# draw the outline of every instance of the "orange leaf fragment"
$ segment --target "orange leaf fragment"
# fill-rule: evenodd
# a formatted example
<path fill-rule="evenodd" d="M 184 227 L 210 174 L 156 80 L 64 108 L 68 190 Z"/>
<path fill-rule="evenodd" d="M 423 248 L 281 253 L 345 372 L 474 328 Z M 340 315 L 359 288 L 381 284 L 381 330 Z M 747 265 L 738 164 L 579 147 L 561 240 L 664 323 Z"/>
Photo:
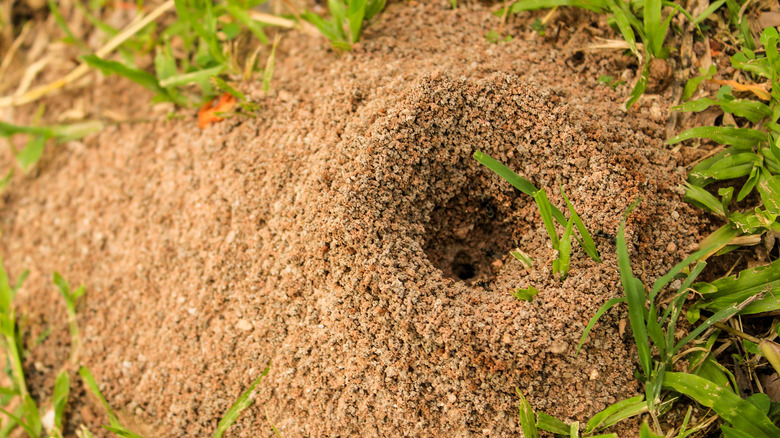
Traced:
<path fill-rule="evenodd" d="M 224 119 L 216 115 L 218 113 L 230 111 L 236 103 L 236 98 L 228 93 L 225 93 L 217 99 L 213 99 L 202 106 L 198 113 L 198 126 L 203 130 L 209 123 L 222 121 Z"/>
<path fill-rule="evenodd" d="M 742 84 L 736 81 L 732 80 L 726 80 L 710 79 L 709 82 L 714 83 L 720 85 L 724 85 L 731 86 L 734 90 L 741 91 L 747 91 L 751 92 L 755 95 L 760 99 L 769 101 L 772 97 L 765 87 L 759 84 Z"/>

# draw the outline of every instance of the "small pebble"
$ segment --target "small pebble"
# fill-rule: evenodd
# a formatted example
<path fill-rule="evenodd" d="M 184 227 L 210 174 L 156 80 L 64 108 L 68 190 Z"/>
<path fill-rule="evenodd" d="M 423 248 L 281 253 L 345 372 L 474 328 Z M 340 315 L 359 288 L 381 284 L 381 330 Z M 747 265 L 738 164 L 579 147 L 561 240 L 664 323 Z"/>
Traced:
<path fill-rule="evenodd" d="M 252 329 L 253 325 L 248 320 L 244 319 L 241 319 L 236 323 L 235 327 L 240 330 L 244 331 L 248 331 Z"/>

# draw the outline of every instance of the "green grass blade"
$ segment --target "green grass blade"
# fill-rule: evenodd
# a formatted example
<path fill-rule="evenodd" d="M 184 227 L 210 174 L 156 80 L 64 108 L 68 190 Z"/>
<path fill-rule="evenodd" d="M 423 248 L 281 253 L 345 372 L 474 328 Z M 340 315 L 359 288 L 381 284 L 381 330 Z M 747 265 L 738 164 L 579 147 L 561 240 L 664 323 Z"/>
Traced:
<path fill-rule="evenodd" d="M 104 123 L 98 120 L 90 120 L 86 121 L 65 125 L 55 125 L 50 127 L 52 136 L 59 142 L 63 142 L 80 139 L 88 135 L 101 131 L 104 127 Z"/>
<path fill-rule="evenodd" d="M 666 346 L 674 345 L 674 338 L 676 323 L 682 310 L 685 301 L 689 294 L 689 289 L 692 283 L 706 266 L 706 262 L 700 260 L 686 278 L 679 289 L 679 293 L 671 301 L 668 308 L 662 317 L 660 323 L 664 324 L 668 318 L 669 323 L 666 332 Z"/>
<path fill-rule="evenodd" d="M 630 109 L 633 105 L 644 93 L 648 84 L 649 78 L 649 63 L 645 63 L 640 76 L 630 94 L 628 99 L 625 104 L 626 110 Z"/>
<path fill-rule="evenodd" d="M 478 151 L 473 154 L 473 158 L 490 169 L 499 176 L 508 182 L 526 195 L 533 196 L 538 189 L 530 182 L 524 178 L 521 177 L 507 167 L 490 156 L 480 151 Z"/>
<path fill-rule="evenodd" d="M 26 423 L 35 433 L 36 438 L 41 435 L 43 429 L 40 416 L 39 410 L 36 403 L 30 395 L 27 393 L 22 395 L 22 404 Z"/>
<path fill-rule="evenodd" d="M 648 334 L 651 339 L 658 349 L 660 356 L 664 357 L 667 348 L 666 341 L 663 331 L 658 321 L 658 312 L 655 303 L 651 302 L 649 312 L 648 310 L 646 321 Z"/>
<path fill-rule="evenodd" d="M 527 254 L 522 251 L 518 248 L 517 248 L 509 253 L 522 263 L 525 269 L 529 270 L 532 268 L 534 260 Z"/>
<path fill-rule="evenodd" d="M 603 13 L 606 8 L 602 1 L 561 0 L 521 0 L 513 3 L 510 7 L 509 12 L 514 13 L 543 9 L 550 9 L 562 6 L 571 6 L 590 10 L 597 13 Z M 495 13 L 496 16 L 503 16 L 505 12 L 503 8 Z"/>
<path fill-rule="evenodd" d="M 208 80 L 212 77 L 221 74 L 224 70 L 226 66 L 224 65 L 220 65 L 215 67 L 209 68 L 187 73 L 175 75 L 160 81 L 158 85 L 162 87 L 177 87 L 193 83 L 197 83 Z"/>
<path fill-rule="evenodd" d="M 617 4 L 615 0 L 606 0 L 606 3 L 613 14 L 616 23 L 624 39 L 628 44 L 631 50 L 637 58 L 642 59 L 642 57 L 638 50 L 636 43 L 636 37 L 630 22 L 630 18 L 627 12 Z M 656 1 L 654 0 L 646 0 L 649 1 Z"/>
<path fill-rule="evenodd" d="M 560 279 L 563 280 L 567 277 L 570 265 L 571 247 L 571 241 L 573 230 L 573 220 L 569 220 L 565 230 L 559 242 L 557 264 L 557 270 L 560 274 Z"/>
<path fill-rule="evenodd" d="M 758 143 L 767 141 L 766 134 L 758 130 L 746 128 L 722 127 L 708 127 L 697 127 L 689 129 L 673 137 L 666 142 L 667 145 L 675 144 L 693 138 L 707 138 L 722 144 L 727 144 L 747 148 L 751 147 Z"/>
<path fill-rule="evenodd" d="M 722 7 L 726 2 L 726 0 L 718 0 L 713 2 L 693 20 L 693 24 L 697 25 L 704 21 L 716 11 Z"/>
<path fill-rule="evenodd" d="M 756 407 L 727 388 L 720 387 L 701 377 L 685 373 L 667 372 L 664 378 L 664 388 L 678 392 L 687 396 L 701 404 L 712 409 L 722 418 L 735 428 L 750 434 L 755 438 L 770 438 L 780 436 L 780 429 Z"/>
<path fill-rule="evenodd" d="M 650 428 L 646 421 L 644 421 L 641 426 L 640 431 L 639 438 L 665 438 L 661 435 L 659 435 L 653 432 Z"/>
<path fill-rule="evenodd" d="M 527 289 L 517 288 L 511 293 L 517 300 L 530 302 L 534 299 L 532 298 L 540 293 L 534 286 L 530 286 Z"/>
<path fill-rule="evenodd" d="M 582 239 L 581 245 L 587 254 L 595 261 L 601 263 L 601 260 L 596 245 L 587 229 L 571 203 L 561 187 L 561 194 L 565 201 L 569 210 L 571 219 L 573 219 L 575 224 Z"/>
<path fill-rule="evenodd" d="M 536 428 L 544 430 L 556 434 L 564 435 L 568 434 L 570 430 L 570 426 L 558 419 L 543 412 L 538 412 L 536 416 L 537 417 Z"/>
<path fill-rule="evenodd" d="M 519 190 L 525 194 L 533 197 L 538 190 L 532 183 L 517 174 L 501 163 L 481 151 L 476 151 L 472 157 L 485 166 Z M 552 214 L 558 223 L 564 226 L 568 223 L 563 214 L 559 209 L 548 202 L 552 210 Z"/>
<path fill-rule="evenodd" d="M 695 205 L 704 210 L 725 218 L 727 214 L 722 202 L 708 191 L 698 185 L 695 185 L 688 182 L 683 182 L 686 189 L 685 198 L 686 201 Z"/>
<path fill-rule="evenodd" d="M 75 44 L 80 49 L 85 52 L 89 50 L 85 43 L 79 39 L 75 37 L 71 30 L 64 19 L 58 6 L 56 2 L 52 0 L 48 0 L 48 6 L 51 13 L 54 17 L 57 24 L 60 28 L 66 35 L 65 42 L 71 44 Z"/>
<path fill-rule="evenodd" d="M 698 283 L 693 285 L 694 289 L 702 295 L 702 308 L 713 312 L 717 312 L 742 302 L 762 292 L 767 292 L 762 298 L 754 301 L 738 313 L 745 315 L 774 311 L 780 309 L 780 260 L 776 260 L 768 265 L 744 270 L 737 275 L 722 278 L 709 283 Z"/>
<path fill-rule="evenodd" d="M 170 43 L 166 42 L 162 45 L 156 47 L 156 50 L 154 62 L 156 75 L 159 80 L 163 80 L 176 75 L 177 71 L 176 62 L 171 49 Z"/>
<path fill-rule="evenodd" d="M 109 426 L 103 425 L 102 427 L 107 430 L 113 433 L 121 438 L 144 438 L 144 437 L 133 432 L 120 426 L 117 427 L 113 426 Z"/>
<path fill-rule="evenodd" d="M 617 402 L 609 406 L 600 412 L 596 414 L 588 421 L 584 430 L 584 434 L 587 435 L 609 426 L 606 422 L 608 418 L 626 409 L 638 404 L 643 404 L 644 396 L 640 395 Z"/>
<path fill-rule="evenodd" d="M 246 100 L 246 96 L 241 92 L 236 89 L 230 85 L 225 81 L 217 76 L 214 76 L 209 79 L 214 83 L 214 85 L 218 88 L 223 91 L 228 93 L 239 101 L 243 101 Z"/>
<path fill-rule="evenodd" d="M 346 15 L 349 27 L 350 39 L 351 44 L 359 41 L 361 34 L 366 7 L 366 0 L 350 0 L 348 6 Z"/>
<path fill-rule="evenodd" d="M 57 376 L 52 397 L 54 409 L 54 425 L 56 429 L 61 432 L 62 428 L 63 415 L 68 402 L 70 383 L 70 378 L 67 371 L 62 371 Z"/>
<path fill-rule="evenodd" d="M 342 37 L 338 31 L 335 23 L 326 20 L 317 14 L 307 11 L 301 17 L 313 25 L 327 38 L 333 43 L 342 41 Z"/>
<path fill-rule="evenodd" d="M 539 434 L 534 417 L 534 412 L 530 404 L 519 389 L 516 389 L 517 393 L 520 398 L 519 409 L 519 418 L 523 432 L 525 438 L 539 438 Z"/>
<path fill-rule="evenodd" d="M 385 8 L 386 0 L 369 0 L 365 13 L 365 20 L 369 21 L 370 20 Z M 451 4 L 453 9 L 457 8 L 457 0 L 451 0 Z"/>
<path fill-rule="evenodd" d="M 620 223 L 617 238 L 617 256 L 621 281 L 627 300 L 629 311 L 629 317 L 637 349 L 640 364 L 645 376 L 649 376 L 652 361 L 644 315 L 646 310 L 646 297 L 643 285 L 640 280 L 634 277 L 631 268 L 625 234 L 625 226 L 626 218 L 637 204 L 638 200 L 629 207 Z"/>
<path fill-rule="evenodd" d="M 14 173 L 14 169 L 12 167 L 4 177 L 0 178 L 0 193 L 2 193 L 10 182 L 13 177 Z"/>
<path fill-rule="evenodd" d="M 41 135 L 37 135 L 32 138 L 23 149 L 16 154 L 16 159 L 20 167 L 26 172 L 33 166 L 36 164 L 42 155 L 47 139 L 47 138 Z"/>
<path fill-rule="evenodd" d="M 762 171 L 756 188 L 760 195 L 766 209 L 770 214 L 780 215 L 780 175 L 770 176 L 767 171 Z"/>
<path fill-rule="evenodd" d="M 7 273 L 4 268 L 3 263 L 2 256 L 0 256 L 0 315 L 7 315 L 11 313 L 11 303 L 15 295 L 15 291 L 11 286 Z"/>
<path fill-rule="evenodd" d="M 728 244 L 734 238 L 740 235 L 736 228 L 727 224 L 715 231 L 703 241 L 699 245 L 699 249 L 676 265 L 666 274 L 657 280 L 654 284 L 648 299 L 653 302 L 659 291 L 668 284 L 675 276 L 686 268 L 692 263 L 698 260 L 706 259 L 709 255 L 713 254 Z"/>
<path fill-rule="evenodd" d="M 27 134 L 40 135 L 48 137 L 53 137 L 54 135 L 50 127 L 45 127 L 16 125 L 0 121 L 0 137 L 9 137 L 18 134 Z"/>
<path fill-rule="evenodd" d="M 664 38 L 666 34 L 665 29 L 662 28 L 662 0 L 644 0 L 644 6 L 643 17 L 646 36 L 646 50 L 657 58 L 661 52 Z"/>
<path fill-rule="evenodd" d="M 728 319 L 737 314 L 740 310 L 737 306 L 732 305 L 717 312 L 712 316 L 706 320 L 694 330 L 690 332 L 687 336 L 678 343 L 670 353 L 670 355 L 674 355 L 689 342 L 697 337 L 714 324 Z"/>
<path fill-rule="evenodd" d="M 589 333 L 601 317 L 608 311 L 613 307 L 618 304 L 626 301 L 626 297 L 617 297 L 609 300 L 602 305 L 590 320 L 584 330 L 577 348 L 575 352 L 576 356 L 584 343 L 585 340 Z"/>
<path fill-rule="evenodd" d="M 115 414 L 102 394 L 94 377 L 90 371 L 86 367 L 82 366 L 78 371 L 85 385 L 99 400 L 106 411 L 107 416 L 109 417 L 109 421 L 112 427 L 122 428 Z"/>
<path fill-rule="evenodd" d="M 238 418 L 241 412 L 250 406 L 253 402 L 253 391 L 260 382 L 269 372 L 271 364 L 269 363 L 260 376 L 243 392 L 225 414 L 218 424 L 212 438 L 221 438 L 227 430 Z"/>
<path fill-rule="evenodd" d="M 268 44 L 269 42 L 268 37 L 261 27 L 263 27 L 261 23 L 252 19 L 250 15 L 242 8 L 232 5 L 227 5 L 226 8 L 227 12 L 237 20 L 243 24 L 264 44 Z"/>
<path fill-rule="evenodd" d="M 139 69 L 129 67 L 119 62 L 102 59 L 94 55 L 87 55 L 82 57 L 82 60 L 86 62 L 89 66 L 100 70 L 104 75 L 108 75 L 115 73 L 128 79 L 160 95 L 167 96 L 167 92 L 160 84 L 155 76 Z"/>
<path fill-rule="evenodd" d="M 559 251 L 559 239 L 555 227 L 552 212 L 553 207 L 547 197 L 544 189 L 540 189 L 534 193 L 533 197 L 538 207 L 542 219 L 549 237 L 551 240 L 554 249 Z"/>
<path fill-rule="evenodd" d="M 275 57 L 277 46 L 281 38 L 277 35 L 272 46 L 271 51 L 267 60 L 266 65 L 263 71 L 262 86 L 264 93 L 269 93 L 271 86 L 271 80 L 272 80 L 275 68 Z"/>
<path fill-rule="evenodd" d="M 10 421 L 22 427 L 30 438 L 40 438 L 40 433 L 36 433 L 36 431 L 26 424 L 17 416 L 2 408 L 0 408 L 0 413 L 1 413 L 8 417 Z"/>

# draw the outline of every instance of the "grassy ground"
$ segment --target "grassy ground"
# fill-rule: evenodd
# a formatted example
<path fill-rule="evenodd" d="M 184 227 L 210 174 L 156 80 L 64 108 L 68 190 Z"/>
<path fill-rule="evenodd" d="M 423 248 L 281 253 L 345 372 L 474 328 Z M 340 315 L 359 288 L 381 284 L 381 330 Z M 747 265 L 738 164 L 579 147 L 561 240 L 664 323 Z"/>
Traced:
<path fill-rule="evenodd" d="M 617 436 L 604 430 L 630 417 L 643 416 L 642 437 L 670 436 L 780 437 L 780 400 L 777 396 L 780 366 L 780 345 L 774 342 L 780 330 L 773 317 L 780 308 L 780 265 L 777 240 L 780 233 L 780 89 L 775 86 L 780 74 L 777 22 L 754 25 L 750 18 L 765 12 L 778 13 L 776 3 L 729 0 L 703 1 L 619 0 L 520 0 L 495 6 L 501 22 L 528 11 L 544 10 L 533 26 L 540 34 L 558 8 L 582 8 L 601 15 L 619 38 L 606 44 L 612 49 L 631 51 L 640 67 L 624 106 L 628 110 L 649 89 L 683 72 L 675 71 L 697 42 L 705 47 L 699 71 L 674 93 L 677 113 L 699 113 L 715 106 L 725 113 L 718 126 L 694 126 L 669 138 L 667 145 L 696 141 L 714 144 L 711 154 L 691 167 L 685 187 L 688 201 L 721 219 L 724 225 L 699 244 L 700 248 L 651 285 L 636 278 L 628 254 L 623 219 L 616 240 L 624 296 L 606 302 L 580 336 L 583 341 L 602 315 L 615 306 L 627 305 L 638 354 L 635 375 L 644 387 L 644 394 L 614 404 L 584 423 L 567 423 L 533 410 L 518 387 L 519 415 L 525 435 L 533 438 L 541 429 L 562 436 Z M 261 80 L 266 91 L 271 84 L 280 29 L 323 34 L 336 50 L 347 51 L 361 38 L 363 28 L 386 7 L 383 0 L 329 0 L 326 16 L 288 2 L 242 1 L 177 0 L 146 5 L 142 2 L 120 5 L 135 12 L 135 18 L 120 29 L 108 22 L 106 11 L 121 3 L 77 0 L 71 2 L 5 2 L 0 8 L 0 53 L 4 53 L 0 73 L 7 73 L 27 27 L 41 24 L 39 17 L 53 16 L 57 26 L 51 37 L 64 41 L 79 53 L 79 65 L 51 82 L 32 88 L 26 78 L 0 74 L 0 108 L 33 103 L 95 70 L 121 76 L 153 91 L 155 102 L 167 102 L 179 107 L 200 107 L 198 121 L 201 128 L 227 117 L 252 117 L 257 106 L 240 91 L 244 83 Z M 23 364 L 25 349 L 13 300 L 26 275 L 11 282 L 0 263 L 0 329 L 6 360 L 4 387 L 0 387 L 0 411 L 7 417 L 0 427 L 0 437 L 22 432 L 31 437 L 61 436 L 71 378 L 80 378 L 103 405 L 111 424 L 104 427 L 121 437 L 139 436 L 120 425 L 89 370 L 78 366 L 79 332 L 75 303 L 84 296 L 84 287 L 74 289 L 55 272 L 52 279 L 66 302 L 72 338 L 72 354 L 58 376 L 51 400 L 33 400 L 27 389 Z M 559 252 L 552 269 L 561 280 L 567 276 L 573 238 L 594 261 L 601 262 L 588 230 L 569 201 L 563 210 L 549 202 L 545 191 L 483 153 L 473 157 L 537 203 L 553 247 Z M 80 138 L 103 128 L 102 120 L 82 120 L 56 125 L 16 125 L 0 120 L 0 137 L 7 137 L 18 164 L 0 180 L 3 188 L 16 172 L 27 172 L 35 166 L 48 144 Z M 710 258 L 744 248 L 754 248 L 764 261 L 739 273 L 708 282 L 696 281 Z M 220 437 L 252 401 L 252 392 L 268 368 L 226 412 L 213 436 Z M 732 69 L 729 79 L 720 77 L 711 57 L 728 52 Z M 514 291 L 518 300 L 532 300 L 539 291 L 531 288 Z M 105 37 L 96 48 L 82 37 L 99 31 Z M 485 37 L 497 43 L 511 37 L 498 29 Z M 511 253 L 528 266 L 535 262 L 518 250 Z M 682 316 L 694 327 L 687 334 L 679 331 Z M 720 86 L 713 94 L 706 91 L 703 83 Z M 29 65 L 16 68 L 30 72 L 39 67 Z M 92 436 L 82 426 L 78 436 Z M 607 85 L 615 85 L 613 78 L 602 78 Z"/>

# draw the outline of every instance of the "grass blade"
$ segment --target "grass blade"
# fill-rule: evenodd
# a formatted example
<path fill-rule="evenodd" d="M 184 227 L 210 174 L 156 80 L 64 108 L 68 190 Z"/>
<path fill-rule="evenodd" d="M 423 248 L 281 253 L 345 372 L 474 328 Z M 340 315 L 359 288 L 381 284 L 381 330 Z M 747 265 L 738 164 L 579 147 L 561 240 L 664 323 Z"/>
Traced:
<path fill-rule="evenodd" d="M 728 319 L 740 312 L 740 309 L 737 305 L 732 305 L 717 312 L 705 321 L 678 343 L 670 353 L 670 355 L 674 355 L 689 342 L 697 337 L 707 329 L 716 323 Z"/>
<path fill-rule="evenodd" d="M 614 403 L 592 417 L 587 423 L 584 432 L 587 435 L 604 428 L 610 426 L 606 420 L 626 409 L 638 404 L 643 404 L 644 396 L 639 395 L 634 397 Z"/>
<path fill-rule="evenodd" d="M 269 363 L 265 369 L 261 374 L 238 398 L 225 414 L 218 424 L 212 438 L 221 438 L 225 432 L 238 418 L 241 412 L 251 405 L 254 401 L 253 392 L 256 387 L 260 382 L 269 372 L 271 364 Z"/>
<path fill-rule="evenodd" d="M 666 144 L 670 145 L 694 138 L 707 138 L 719 143 L 732 145 L 747 148 L 751 147 L 758 143 L 767 141 L 766 134 L 758 130 L 746 128 L 720 127 L 705 126 L 703 127 L 697 127 L 689 129 L 667 140 Z"/>
<path fill-rule="evenodd" d="M 63 415 L 68 401 L 70 385 L 70 378 L 67 371 L 61 371 L 58 375 L 56 380 L 52 397 L 54 409 L 54 425 L 57 431 L 62 432 L 62 425 Z"/>
<path fill-rule="evenodd" d="M 568 434 L 570 430 L 570 426 L 558 419 L 543 412 L 537 412 L 537 421 L 536 425 L 538 429 L 541 429 L 555 434 L 564 435 Z"/>
<path fill-rule="evenodd" d="M 158 85 L 162 87 L 175 87 L 185 85 L 192 83 L 199 83 L 208 80 L 210 77 L 219 75 L 225 69 L 225 65 L 220 65 L 218 66 L 182 74 L 172 76 L 160 81 Z"/>
<path fill-rule="evenodd" d="M 519 389 L 516 389 L 517 393 L 520 398 L 519 409 L 519 417 L 524 436 L 527 438 L 539 438 L 539 434 L 534 417 L 534 412 L 530 404 Z"/>
<path fill-rule="evenodd" d="M 686 268 L 695 261 L 699 260 L 703 260 L 723 248 L 734 238 L 740 235 L 736 228 L 730 225 L 724 225 L 709 236 L 699 244 L 699 249 L 676 265 L 666 274 L 657 280 L 654 284 L 648 299 L 653 301 L 662 288 L 666 286 L 675 276 Z"/>
<path fill-rule="evenodd" d="M 726 0 L 718 0 L 713 2 L 702 12 L 693 20 L 693 25 L 697 25 L 701 23 L 726 3 Z"/>
<path fill-rule="evenodd" d="M 617 238 L 617 256 L 621 281 L 627 300 L 629 311 L 629 317 L 639 357 L 639 361 L 645 376 L 649 376 L 652 362 L 646 324 L 645 325 L 646 297 L 644 288 L 640 280 L 634 277 L 631 269 L 625 234 L 625 224 L 627 216 L 639 202 L 637 200 L 629 207 L 620 223 Z"/>
<path fill-rule="evenodd" d="M 347 13 L 346 13 L 350 34 L 350 42 L 354 44 L 360 40 L 361 33 L 366 6 L 366 0 L 350 0 L 348 6 Z"/>
<path fill-rule="evenodd" d="M 36 164 L 42 155 L 47 139 L 47 138 L 41 135 L 37 135 L 29 141 L 23 150 L 19 151 L 16 155 L 16 159 L 19 165 L 26 173 L 32 166 Z"/>
<path fill-rule="evenodd" d="M 111 426 L 120 426 L 118 419 L 102 394 L 94 377 L 87 367 L 83 366 L 79 368 L 79 374 L 87 387 L 99 400 L 106 411 Z"/>
<path fill-rule="evenodd" d="M 558 236 L 555 227 L 552 214 L 552 209 L 554 208 L 547 198 L 546 193 L 544 189 L 540 189 L 533 194 L 533 197 L 537 205 L 548 235 L 552 242 L 553 248 L 558 251 L 560 257 L 560 252 L 559 248 L 560 244 Z"/>
<path fill-rule="evenodd" d="M 473 154 L 473 158 L 485 166 L 519 190 L 525 194 L 533 197 L 538 190 L 531 182 L 520 176 L 504 165 L 481 151 L 477 151 Z M 552 210 L 552 214 L 558 223 L 564 226 L 568 223 L 563 214 L 559 209 L 548 202 Z"/>
<path fill-rule="evenodd" d="M 264 93 L 268 93 L 270 89 L 275 67 L 275 55 L 277 46 L 281 38 L 279 34 L 275 38 L 271 50 L 271 51 L 267 60 L 265 68 L 263 72 L 262 86 Z"/>
<path fill-rule="evenodd" d="M 602 305 L 590 320 L 584 330 L 577 348 L 575 352 L 576 356 L 584 343 L 585 340 L 589 333 L 601 317 L 608 311 L 613 307 L 618 304 L 626 301 L 626 297 L 617 297 L 609 300 Z"/>
<path fill-rule="evenodd" d="M 490 156 L 480 151 L 478 151 L 473 154 L 473 158 L 490 169 L 499 176 L 508 182 L 526 195 L 533 196 L 538 189 L 530 182 L 524 178 L 521 177 L 507 167 Z"/>
<path fill-rule="evenodd" d="M 628 99 L 625 104 L 626 110 L 630 109 L 633 105 L 643 94 L 648 84 L 649 78 L 649 63 L 645 63 L 645 65 L 640 76 L 630 94 Z"/>
<path fill-rule="evenodd" d="M 748 433 L 755 438 L 770 438 L 780 436 L 780 428 L 774 425 L 770 419 L 751 403 L 741 398 L 729 389 L 715 385 L 708 380 L 701 377 L 685 373 L 667 372 L 664 378 L 663 384 L 664 388 L 678 392 L 687 396 L 705 406 L 713 409 L 718 415 L 737 429 Z"/>
<path fill-rule="evenodd" d="M 661 15 L 662 9 L 662 0 L 645 0 L 643 16 L 647 42 L 646 48 L 651 55 L 658 57 L 661 52 L 664 38 L 666 34 L 665 29 L 662 28 L 662 19 Z"/>
<path fill-rule="evenodd" d="M 105 76 L 114 73 L 127 78 L 136 83 L 156 93 L 164 96 L 168 95 L 167 91 L 162 87 L 155 76 L 142 70 L 129 67 L 119 62 L 102 59 L 95 55 L 86 55 L 81 58 L 89 66 L 100 70 Z"/>
<path fill-rule="evenodd" d="M 628 13 L 617 4 L 615 0 L 606 0 L 606 3 L 613 14 L 617 25 L 624 39 L 628 44 L 632 52 L 638 59 L 642 60 L 642 56 L 639 52 L 636 43 L 636 37 L 631 25 Z M 646 0 L 650 2 L 654 0 Z"/>
<path fill-rule="evenodd" d="M 595 261 L 601 263 L 600 257 L 594 241 L 581 219 L 561 187 L 561 194 L 565 201 L 569 210 L 571 219 L 573 219 L 575 224 L 582 239 L 581 244 L 586 253 Z"/>

